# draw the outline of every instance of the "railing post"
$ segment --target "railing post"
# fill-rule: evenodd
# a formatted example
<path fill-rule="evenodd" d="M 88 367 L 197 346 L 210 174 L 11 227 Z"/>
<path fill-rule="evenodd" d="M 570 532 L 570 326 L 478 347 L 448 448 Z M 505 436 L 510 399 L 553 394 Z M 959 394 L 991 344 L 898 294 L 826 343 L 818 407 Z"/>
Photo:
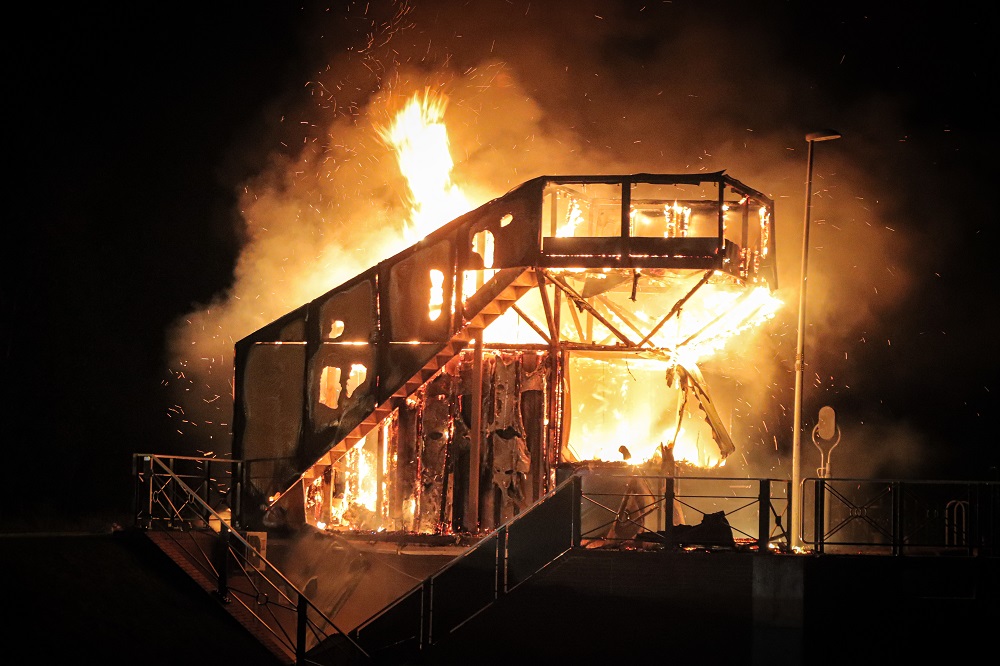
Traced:
<path fill-rule="evenodd" d="M 759 479 L 758 500 L 758 536 L 757 545 L 759 554 L 764 554 L 769 553 L 770 519 L 771 507 L 769 490 L 771 482 L 767 479 Z M 670 515 L 670 521 L 672 527 L 672 509 Z"/>
<path fill-rule="evenodd" d="M 901 555 L 902 551 L 902 533 L 903 513 L 902 486 L 901 482 L 895 481 L 890 483 L 891 489 L 892 524 L 891 537 L 891 551 L 892 555 Z"/>
<path fill-rule="evenodd" d="M 497 536 L 496 574 L 496 591 L 495 598 L 505 595 L 507 591 L 508 582 L 507 577 L 507 542 L 508 534 L 506 525 L 502 525 L 496 532 Z"/>
<path fill-rule="evenodd" d="M 228 603 L 229 597 L 228 580 L 230 537 L 230 527 L 223 522 L 220 527 L 220 530 L 216 539 L 215 548 L 213 555 L 213 564 L 218 574 L 217 592 L 221 600 Z"/>
<path fill-rule="evenodd" d="M 243 530 L 242 501 L 242 496 L 244 484 L 244 468 L 243 461 L 241 460 L 235 463 L 235 467 L 233 474 L 234 487 L 230 488 L 231 516 L 231 524 L 239 530 Z"/>
<path fill-rule="evenodd" d="M 826 478 L 819 478 L 815 480 L 814 505 L 814 519 L 815 549 L 817 553 L 823 554 L 825 545 L 825 527 L 826 523 L 825 519 L 826 509 L 825 505 L 826 489 Z"/>
<path fill-rule="evenodd" d="M 979 555 L 994 556 L 998 554 L 998 537 L 1000 537 L 1000 515 L 1000 483 L 977 483 L 977 503 L 978 507 L 976 512 L 977 522 L 977 546 Z"/>
<path fill-rule="evenodd" d="M 671 474 L 665 478 L 664 493 L 664 510 L 665 514 L 664 529 L 664 537 L 668 548 L 672 549 L 675 547 L 674 530 L 674 509 L 676 493 L 676 484 L 675 477 L 672 470 Z"/>
<path fill-rule="evenodd" d="M 134 486 L 133 491 L 133 509 L 132 513 L 133 517 L 133 527 L 147 527 L 141 523 L 140 516 L 140 506 L 142 502 L 142 479 L 148 476 L 144 472 L 140 472 L 139 465 L 139 455 L 133 453 L 132 464 L 132 473 Z"/>
<path fill-rule="evenodd" d="M 306 597 L 299 592 L 297 602 L 297 617 L 296 634 L 295 657 L 297 666 L 305 664 L 306 652 L 306 641 L 308 617 L 308 602 Z"/>
<path fill-rule="evenodd" d="M 979 528 L 980 514 L 980 503 L 981 499 L 980 484 L 972 484 L 968 486 L 967 494 L 969 510 L 967 518 L 966 538 L 967 544 L 967 556 L 973 556 L 977 554 L 981 545 L 981 536 Z"/>
<path fill-rule="evenodd" d="M 573 496 L 572 503 L 572 514 L 571 518 L 572 522 L 572 526 L 571 547 L 579 547 L 581 543 L 581 536 L 582 530 L 581 519 L 581 508 L 583 499 L 582 490 L 582 480 L 578 475 L 574 475 L 571 483 L 572 487 L 571 491 Z"/>
<path fill-rule="evenodd" d="M 433 623 L 432 615 L 433 611 L 433 576 L 424 580 L 421 589 L 421 630 L 419 640 L 419 649 L 423 650 L 431 646 Z"/>
<path fill-rule="evenodd" d="M 178 486 L 172 479 L 176 476 L 175 463 L 175 459 L 172 457 L 167 460 L 168 475 L 164 485 L 165 490 L 164 494 L 167 498 L 171 507 L 175 507 L 179 505 L 177 493 L 181 491 Z M 180 517 L 177 513 L 176 509 L 171 509 L 168 525 L 171 527 L 182 527 Z"/>
<path fill-rule="evenodd" d="M 203 512 L 205 524 L 210 525 L 212 516 L 211 513 L 212 508 L 211 493 L 211 477 L 212 465 L 211 461 L 205 461 L 204 477 L 202 482 L 204 489 L 204 496 L 203 500 L 206 506 Z"/>
<path fill-rule="evenodd" d="M 145 484 L 146 490 L 145 495 L 146 523 L 144 527 L 151 527 L 153 519 L 154 489 L 155 480 L 154 477 L 154 463 L 152 455 L 144 458 L 145 474 Z"/>

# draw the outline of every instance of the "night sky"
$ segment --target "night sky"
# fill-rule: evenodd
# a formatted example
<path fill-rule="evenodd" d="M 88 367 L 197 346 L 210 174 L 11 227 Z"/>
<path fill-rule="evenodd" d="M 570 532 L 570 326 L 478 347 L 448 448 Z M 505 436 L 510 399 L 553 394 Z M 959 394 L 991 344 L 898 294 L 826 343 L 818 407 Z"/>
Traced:
<path fill-rule="evenodd" d="M 989 158 L 996 150 L 993 37 L 982 15 L 937 4 L 889 11 L 882 3 L 664 2 L 414 1 L 407 3 L 238 2 L 44 5 L 18 21 L 8 96 L 14 145 L 3 295 L 7 499 L 0 514 L 0 529 L 93 529 L 128 517 L 131 453 L 228 454 L 232 342 L 381 260 L 379 238 L 398 235 L 406 194 L 392 155 L 373 132 L 406 97 L 427 87 L 445 93 L 455 181 L 481 203 L 538 174 L 710 171 L 721 170 L 775 199 L 780 293 L 787 306 L 758 340 L 752 369 L 734 368 L 747 384 L 742 446 L 761 474 L 788 479 L 797 296 L 808 131 L 834 127 L 844 138 L 817 145 L 810 249 L 804 426 L 810 431 L 820 405 L 834 406 L 843 435 L 834 470 L 844 476 L 997 479 L 996 397 L 998 386 L 996 267 L 997 223 Z"/>

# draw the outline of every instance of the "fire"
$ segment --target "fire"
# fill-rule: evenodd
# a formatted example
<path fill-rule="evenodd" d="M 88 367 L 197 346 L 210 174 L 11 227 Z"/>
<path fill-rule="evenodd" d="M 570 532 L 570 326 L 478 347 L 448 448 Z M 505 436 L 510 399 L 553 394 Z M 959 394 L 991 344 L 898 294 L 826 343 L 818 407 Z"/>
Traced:
<path fill-rule="evenodd" d="M 571 237 L 575 235 L 577 227 L 584 221 L 583 213 L 578 203 L 575 199 L 571 199 L 569 205 L 565 221 L 557 230 L 556 237 Z"/>
<path fill-rule="evenodd" d="M 343 481 L 344 485 L 343 498 L 335 498 L 331 503 L 331 523 L 341 527 L 345 526 L 360 529 L 364 526 L 380 522 L 380 518 L 376 517 L 378 493 L 374 454 L 366 448 L 367 438 L 363 438 L 345 454 Z"/>
<path fill-rule="evenodd" d="M 674 459 L 709 469 L 724 464 L 711 427 L 706 423 L 704 409 L 693 383 L 699 380 L 699 390 L 707 395 L 708 388 L 700 379 L 699 366 L 721 351 L 743 331 L 760 325 L 772 318 L 782 303 L 767 288 L 735 289 L 722 285 L 707 285 L 699 298 L 690 300 L 681 315 L 648 337 L 654 346 L 638 348 L 632 357 L 594 353 L 590 355 L 576 354 L 570 361 L 571 402 L 569 453 L 578 460 L 623 460 L 622 445 L 628 452 L 627 463 L 640 464 L 657 458 L 661 444 L 674 443 Z M 632 314 L 632 327 L 647 332 L 656 322 L 638 310 Z M 613 310 L 606 313 L 609 321 L 625 330 L 627 322 Z M 684 381 L 677 381 L 678 374 L 684 374 Z"/>
<path fill-rule="evenodd" d="M 470 210 L 470 202 L 462 191 L 450 178 L 454 164 L 450 153 L 447 129 L 443 119 L 448 100 L 446 96 L 435 93 L 428 88 L 421 94 L 414 94 L 389 125 L 378 130 L 382 139 L 395 150 L 397 162 L 410 190 L 410 214 L 409 225 L 405 231 L 407 241 L 413 244 L 441 225 Z"/>
<path fill-rule="evenodd" d="M 569 453 L 577 460 L 625 461 L 631 464 L 639 464 L 658 459 L 661 444 L 674 444 L 674 459 L 700 467 L 716 467 L 723 463 L 710 429 L 704 421 L 697 400 L 682 382 L 670 381 L 669 372 L 674 366 L 658 358 L 623 358 L 597 353 L 579 355 L 571 360 L 569 369 L 573 407 L 570 416 Z"/>
<path fill-rule="evenodd" d="M 722 274 L 634 272 L 629 273 L 567 268 L 555 275 L 560 284 L 584 292 L 583 287 L 607 280 L 608 288 L 597 288 L 585 299 L 592 309 L 586 311 L 570 297 L 563 299 L 560 338 L 601 347 L 622 346 L 621 331 L 631 339 L 618 353 L 573 351 L 568 358 L 567 443 L 564 455 L 577 461 L 598 460 L 639 464 L 658 459 L 663 445 L 672 445 L 674 459 L 705 468 L 724 465 L 713 427 L 706 420 L 707 391 L 698 366 L 727 346 L 740 332 L 769 320 L 781 304 L 766 287 L 750 287 Z M 389 124 L 375 130 L 392 151 L 408 186 L 405 239 L 410 245 L 473 208 L 468 198 L 452 179 L 453 162 L 444 117 L 448 98 L 429 89 L 411 96 Z M 389 460 L 376 461 L 375 446 L 366 446 L 367 436 L 342 457 L 343 498 L 331 501 L 331 524 L 356 529 L 382 527 L 387 519 L 386 488 L 377 471 L 392 467 Z M 484 342 L 546 344 L 547 318 L 541 296 L 533 289 L 482 332 Z M 692 235 L 692 209 L 676 202 L 654 209 L 630 209 L 633 229 L 657 225 L 645 233 L 680 239 Z M 494 237 L 482 231 L 473 240 L 473 250 L 483 259 L 481 268 L 465 272 L 463 297 L 468 298 L 493 276 Z M 575 198 L 570 197 L 553 235 L 568 238 L 583 231 L 584 212 Z M 443 273 L 431 269 L 428 318 L 435 321 L 443 314 Z M 416 498 L 405 499 L 404 522 L 412 526 L 416 509 Z M 364 367 L 352 367 L 348 395 L 364 378 Z M 762 208 L 760 223 L 763 235 L 769 223 Z M 322 399 L 336 406 L 338 396 L 332 393 Z M 340 334 L 343 324 L 336 321 L 333 333 Z M 558 288 L 549 281 L 550 296 Z"/>
<path fill-rule="evenodd" d="M 723 349 L 732 339 L 745 330 L 757 326 L 773 318 L 783 303 L 764 286 L 740 292 L 728 290 L 711 290 L 707 292 L 704 305 L 698 320 L 699 327 L 696 332 L 690 334 L 691 326 L 662 346 L 672 351 L 675 358 L 685 366 L 692 367 L 704 359 Z"/>
<path fill-rule="evenodd" d="M 408 184 L 410 215 L 404 230 L 405 240 L 412 245 L 437 228 L 471 209 L 470 201 L 450 177 L 453 166 L 444 114 L 449 99 L 426 88 L 423 93 L 414 94 L 388 125 L 377 129 L 379 135 L 394 151 L 399 168 Z M 377 506 L 377 473 L 374 454 L 365 447 L 366 437 L 352 448 L 344 457 L 345 477 L 344 496 L 334 514 L 334 523 L 360 529 L 368 516 L 376 515 L 375 522 L 381 522 L 382 508 Z M 442 313 L 444 274 L 432 269 L 429 319 L 436 320 Z M 352 367 L 348 392 L 365 380 L 364 368 Z M 483 241 L 490 254 L 492 250 L 492 238 Z"/>
<path fill-rule="evenodd" d="M 665 237 L 686 237 L 688 233 L 691 215 L 692 211 L 690 207 L 682 206 L 676 202 L 671 206 L 665 206 L 664 211 L 666 222 L 666 230 L 664 234 Z"/>
<path fill-rule="evenodd" d="M 440 316 L 443 303 L 443 287 L 444 275 L 440 270 L 432 269 L 430 275 L 432 284 L 429 302 L 429 317 L 432 321 L 438 319 Z"/>

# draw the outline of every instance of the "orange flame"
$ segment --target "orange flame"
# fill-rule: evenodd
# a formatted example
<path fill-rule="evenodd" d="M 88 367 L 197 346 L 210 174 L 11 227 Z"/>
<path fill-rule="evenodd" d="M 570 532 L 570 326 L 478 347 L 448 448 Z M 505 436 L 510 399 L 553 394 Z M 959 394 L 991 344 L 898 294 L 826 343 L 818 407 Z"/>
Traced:
<path fill-rule="evenodd" d="M 570 454 L 581 460 L 621 460 L 623 445 L 632 464 L 654 459 L 662 443 L 674 443 L 674 458 L 707 468 L 723 464 L 703 419 L 695 418 L 699 407 L 688 392 L 666 379 L 677 365 L 690 368 L 725 346 L 736 334 L 773 316 L 780 303 L 765 287 L 754 290 L 711 288 L 698 305 L 690 301 L 681 317 L 651 336 L 644 348 L 653 358 L 607 362 L 595 357 L 585 358 L 568 372 L 577 374 L 572 399 Z M 470 200 L 452 180 L 453 163 L 444 116 L 449 99 L 428 88 L 411 96 L 387 126 L 376 129 L 384 142 L 393 149 L 400 170 L 408 185 L 409 218 L 404 230 L 405 240 L 411 244 L 471 209 Z M 364 515 L 374 513 L 380 525 L 385 517 L 385 507 L 376 507 L 377 484 L 373 452 L 366 450 L 364 438 L 345 457 L 347 478 L 343 501 L 333 519 L 341 525 L 360 529 Z M 538 344 L 544 340 L 511 309 L 482 332 L 485 340 Z M 475 249 L 484 258 L 484 270 L 466 273 L 466 298 L 491 275 L 493 239 L 489 234 L 475 240 Z M 663 206 L 667 238 L 688 236 L 691 209 L 675 204 Z M 573 199 L 555 236 L 573 236 L 584 215 Z M 441 316 L 441 274 L 433 271 L 429 319 Z M 546 321 L 539 302 L 526 301 L 518 305 L 538 322 Z M 657 323 L 639 309 L 632 309 L 633 323 L 647 330 Z M 405 510 L 407 524 L 412 522 L 416 505 L 411 497 Z M 624 328 L 626 323 L 614 312 L 607 312 L 608 320 Z M 600 324 L 594 326 L 601 336 L 610 333 Z M 762 212 L 761 233 L 768 227 Z M 663 303 L 650 303 L 652 313 Z M 590 341 L 602 342 L 596 334 Z"/>
<path fill-rule="evenodd" d="M 451 172 L 454 164 L 450 154 L 447 130 L 443 120 L 448 101 L 446 96 L 435 93 L 428 88 L 422 94 L 414 94 L 401 111 L 397 113 L 390 125 L 378 130 L 382 139 L 396 151 L 396 157 L 401 172 L 407 181 L 410 192 L 410 225 L 406 230 L 406 240 L 411 243 L 418 241 L 432 231 L 469 210 L 470 202 L 460 188 L 451 181 Z"/>

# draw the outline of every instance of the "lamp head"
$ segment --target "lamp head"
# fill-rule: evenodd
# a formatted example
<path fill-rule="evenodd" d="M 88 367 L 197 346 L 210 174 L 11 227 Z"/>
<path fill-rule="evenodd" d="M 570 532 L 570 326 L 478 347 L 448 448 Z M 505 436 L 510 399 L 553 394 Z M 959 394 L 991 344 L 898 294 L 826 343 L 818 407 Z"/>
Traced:
<path fill-rule="evenodd" d="M 841 134 L 835 130 L 831 129 L 825 129 L 808 133 L 805 138 L 808 143 L 832 140 L 841 138 Z"/>
<path fill-rule="evenodd" d="M 824 406 L 819 411 L 819 416 L 817 429 L 820 437 L 825 440 L 833 439 L 837 433 L 836 418 L 835 410 L 829 406 Z"/>

